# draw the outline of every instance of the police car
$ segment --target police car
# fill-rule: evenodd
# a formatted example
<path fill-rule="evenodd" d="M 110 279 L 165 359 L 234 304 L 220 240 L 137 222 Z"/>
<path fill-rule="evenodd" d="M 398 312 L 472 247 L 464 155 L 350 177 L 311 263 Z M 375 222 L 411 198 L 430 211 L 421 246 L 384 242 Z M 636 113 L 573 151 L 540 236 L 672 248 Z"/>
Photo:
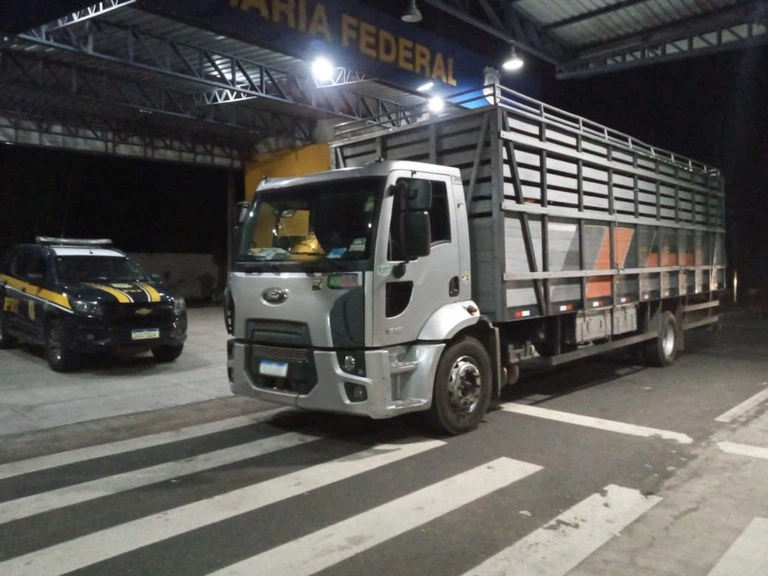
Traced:
<path fill-rule="evenodd" d="M 187 323 L 185 300 L 180 296 L 171 294 L 168 289 L 145 274 L 137 263 L 124 253 L 112 247 L 110 240 L 87 240 L 39 237 L 36 244 L 21 244 L 14 246 L 0 263 L 0 348 L 12 347 L 19 341 L 43 346 L 49 366 L 56 371 L 73 370 L 78 366 L 83 355 L 116 350 L 143 352 L 150 350 L 158 361 L 171 362 L 180 356 L 186 339 Z"/>

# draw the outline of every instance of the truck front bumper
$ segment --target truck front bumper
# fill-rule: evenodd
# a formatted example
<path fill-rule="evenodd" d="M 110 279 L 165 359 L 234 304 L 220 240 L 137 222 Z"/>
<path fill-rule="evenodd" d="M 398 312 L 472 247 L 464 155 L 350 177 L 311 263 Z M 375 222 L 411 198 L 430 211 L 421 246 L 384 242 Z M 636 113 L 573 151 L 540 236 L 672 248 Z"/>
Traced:
<path fill-rule="evenodd" d="M 445 344 L 417 344 L 403 349 L 400 355 L 387 350 L 370 350 L 365 352 L 366 376 L 359 376 L 345 372 L 339 365 L 337 355 L 334 351 L 311 351 L 318 381 L 306 394 L 257 386 L 247 371 L 251 346 L 246 342 L 231 340 L 228 344 L 228 369 L 231 389 L 234 394 L 256 397 L 262 400 L 305 409 L 366 416 L 377 419 L 389 418 L 403 413 L 427 410 L 431 405 L 433 382 L 438 361 Z M 350 398 L 347 392 L 355 386 L 365 388 L 364 400 L 356 401 Z"/>

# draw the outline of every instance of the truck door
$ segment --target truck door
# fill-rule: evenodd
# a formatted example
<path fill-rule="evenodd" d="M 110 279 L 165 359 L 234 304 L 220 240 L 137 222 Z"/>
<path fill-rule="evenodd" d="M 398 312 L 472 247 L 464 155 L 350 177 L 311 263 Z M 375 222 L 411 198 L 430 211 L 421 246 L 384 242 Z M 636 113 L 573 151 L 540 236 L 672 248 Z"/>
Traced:
<path fill-rule="evenodd" d="M 381 233 L 387 241 L 377 242 L 376 267 L 373 273 L 373 346 L 386 346 L 416 341 L 423 326 L 433 313 L 443 306 L 459 300 L 459 259 L 457 245 L 457 227 L 452 197 L 451 181 L 449 176 L 407 171 L 398 171 L 393 174 L 395 182 L 420 180 L 428 182 L 431 189 L 431 199 L 428 210 L 431 234 L 431 243 L 429 255 L 407 261 L 398 242 L 397 198 L 392 194 L 388 195 L 383 204 L 382 227 Z"/>

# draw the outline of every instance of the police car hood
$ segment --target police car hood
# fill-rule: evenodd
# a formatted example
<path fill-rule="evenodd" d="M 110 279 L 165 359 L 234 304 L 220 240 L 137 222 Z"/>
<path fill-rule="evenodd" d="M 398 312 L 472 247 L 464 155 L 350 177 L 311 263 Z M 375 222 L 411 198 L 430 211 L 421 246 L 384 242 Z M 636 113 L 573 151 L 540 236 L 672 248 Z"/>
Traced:
<path fill-rule="evenodd" d="M 85 301 L 105 303 L 117 302 L 123 304 L 143 304 L 167 301 L 171 296 L 166 288 L 157 283 L 136 281 L 112 281 L 70 283 L 64 286 L 64 290 L 69 297 Z"/>

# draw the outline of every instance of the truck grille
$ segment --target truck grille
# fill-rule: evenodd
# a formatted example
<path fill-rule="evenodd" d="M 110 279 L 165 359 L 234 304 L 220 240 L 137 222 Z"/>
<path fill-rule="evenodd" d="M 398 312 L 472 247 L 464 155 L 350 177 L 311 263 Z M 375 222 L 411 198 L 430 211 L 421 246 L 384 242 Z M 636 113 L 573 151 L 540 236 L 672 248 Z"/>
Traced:
<path fill-rule="evenodd" d="M 115 326 L 120 326 L 128 328 L 155 327 L 170 326 L 174 320 L 174 314 L 172 305 L 167 303 L 125 304 L 118 304 L 114 304 L 105 306 L 105 319 Z"/>
<path fill-rule="evenodd" d="M 308 350 L 302 349 L 271 347 L 259 345 L 252 345 L 252 353 L 260 357 L 271 359 L 276 361 L 306 363 L 310 362 L 310 354 Z"/>
<path fill-rule="evenodd" d="M 313 354 L 310 349 L 269 346 L 255 344 L 251 344 L 249 348 L 247 368 L 250 377 L 256 388 L 305 394 L 309 393 L 317 383 L 317 377 Z M 285 377 L 261 374 L 261 361 L 282 362 L 287 364 L 287 371 Z"/>

